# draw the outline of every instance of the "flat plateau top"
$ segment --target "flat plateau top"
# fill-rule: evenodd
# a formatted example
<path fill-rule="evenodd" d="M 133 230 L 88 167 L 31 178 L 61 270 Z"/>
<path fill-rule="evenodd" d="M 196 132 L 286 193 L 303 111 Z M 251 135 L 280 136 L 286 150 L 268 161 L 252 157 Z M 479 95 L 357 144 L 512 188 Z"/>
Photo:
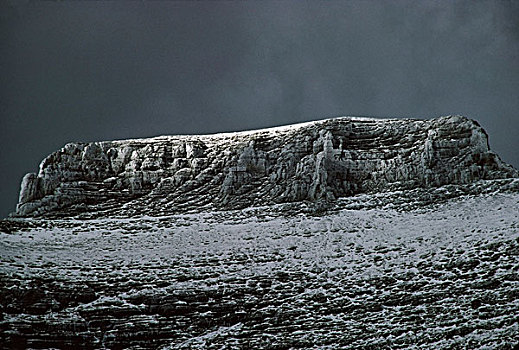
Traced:
<path fill-rule="evenodd" d="M 404 118 L 382 118 L 353 116 L 340 116 L 342 117 L 329 118 L 292 124 L 256 129 L 240 131 L 203 134 L 191 134 L 169 135 L 163 135 L 147 138 L 142 138 L 126 139 L 111 141 L 116 143 L 133 142 L 131 143 L 142 142 L 167 141 L 168 139 L 191 138 L 195 137 L 206 138 L 224 138 L 264 133 L 284 133 L 298 130 L 298 129 L 335 121 L 371 122 L 375 122 L 383 124 L 398 122 L 404 122 L 408 121 L 419 122 L 424 122 L 428 121 L 424 119 Z M 447 117 L 438 117 L 442 119 Z"/>

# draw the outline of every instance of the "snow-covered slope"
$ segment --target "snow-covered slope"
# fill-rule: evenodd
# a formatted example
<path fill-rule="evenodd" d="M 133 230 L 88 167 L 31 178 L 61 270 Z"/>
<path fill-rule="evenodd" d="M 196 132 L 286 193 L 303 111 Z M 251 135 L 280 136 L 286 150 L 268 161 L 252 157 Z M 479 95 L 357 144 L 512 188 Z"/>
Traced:
<path fill-rule="evenodd" d="M 516 349 L 519 345 L 519 173 L 488 149 L 487 134 L 477 123 L 459 115 L 428 120 L 383 120 L 347 117 L 250 132 L 199 136 L 165 136 L 156 138 L 68 145 L 43 160 L 38 174 L 28 174 L 23 180 L 16 219 L 0 220 L 0 348 L 171 349 L 462 349 Z"/>
<path fill-rule="evenodd" d="M 49 156 L 41 163 L 39 173 L 28 174 L 23 178 L 16 215 L 23 216 L 90 214 L 94 216 L 168 215 L 189 210 L 226 209 L 300 201 L 329 201 L 357 194 L 423 187 L 435 187 L 447 184 L 467 184 L 478 180 L 517 177 L 517 171 L 501 161 L 497 155 L 489 150 L 486 132 L 475 122 L 459 115 L 426 120 L 357 118 L 345 117 L 262 130 L 225 134 L 194 136 L 165 136 L 148 139 L 69 144 Z"/>
<path fill-rule="evenodd" d="M 44 347 L 214 349 L 305 349 L 414 348 L 426 349 L 461 348 L 511 349 L 519 343 L 519 194 L 513 191 L 464 196 L 411 210 L 384 209 L 336 209 L 322 216 L 305 214 L 304 206 L 290 214 L 278 207 L 261 207 L 238 211 L 223 211 L 125 219 L 61 220 L 26 219 L 18 222 L 26 228 L 16 234 L 0 234 L 0 342 L 6 347 Z"/>

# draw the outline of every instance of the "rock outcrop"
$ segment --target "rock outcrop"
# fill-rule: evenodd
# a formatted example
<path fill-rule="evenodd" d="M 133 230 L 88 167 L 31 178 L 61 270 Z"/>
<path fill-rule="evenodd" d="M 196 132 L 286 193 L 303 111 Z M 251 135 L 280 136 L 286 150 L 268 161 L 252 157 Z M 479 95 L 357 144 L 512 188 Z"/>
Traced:
<path fill-rule="evenodd" d="M 165 136 L 148 139 L 69 144 L 43 160 L 39 172 L 24 176 L 16 215 L 31 217 L 0 220 L 0 349 L 124 349 L 178 349 L 399 348 L 519 348 L 519 300 L 517 271 L 519 251 L 519 173 L 489 150 L 486 132 L 475 122 L 459 115 L 428 120 L 383 120 L 347 117 L 249 132 L 199 136 Z"/>
<path fill-rule="evenodd" d="M 83 212 L 92 212 L 130 216 L 142 214 L 163 215 L 192 209 L 233 208 L 299 201 L 328 201 L 360 193 L 439 186 L 447 184 L 465 184 L 484 179 L 518 177 L 518 171 L 501 161 L 499 157 L 489 149 L 487 135 L 477 122 L 461 116 L 448 116 L 430 120 L 384 119 L 345 117 L 262 130 L 223 134 L 192 136 L 164 136 L 146 139 L 68 144 L 42 161 L 38 174 L 30 173 L 23 178 L 16 216 L 67 215 Z"/>

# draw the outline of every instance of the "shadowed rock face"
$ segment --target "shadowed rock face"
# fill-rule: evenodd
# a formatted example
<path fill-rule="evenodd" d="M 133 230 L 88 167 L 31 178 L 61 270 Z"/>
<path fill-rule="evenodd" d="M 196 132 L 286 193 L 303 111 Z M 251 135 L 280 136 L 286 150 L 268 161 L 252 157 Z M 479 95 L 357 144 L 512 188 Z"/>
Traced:
<path fill-rule="evenodd" d="M 181 211 L 215 208 L 238 208 L 283 202 L 329 200 L 361 193 L 468 183 L 483 179 L 498 179 L 518 176 L 517 171 L 503 162 L 488 147 L 487 133 L 475 122 L 462 116 L 451 116 L 428 120 L 385 120 L 345 117 L 276 128 L 238 133 L 195 136 L 164 136 L 146 139 L 84 143 L 71 143 L 44 159 L 37 174 L 30 173 L 23 178 L 16 216 L 69 215 L 80 212 L 102 212 L 106 215 L 170 214 Z"/>

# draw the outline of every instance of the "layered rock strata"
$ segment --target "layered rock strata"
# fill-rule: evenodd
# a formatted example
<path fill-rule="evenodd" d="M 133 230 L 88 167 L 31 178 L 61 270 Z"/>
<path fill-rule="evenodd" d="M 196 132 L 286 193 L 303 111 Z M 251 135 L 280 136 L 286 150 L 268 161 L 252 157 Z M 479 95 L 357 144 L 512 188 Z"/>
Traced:
<path fill-rule="evenodd" d="M 476 122 L 461 116 L 448 116 L 430 120 L 384 119 L 345 117 L 262 130 L 223 134 L 192 136 L 165 136 L 143 139 L 68 144 L 42 161 L 38 174 L 30 173 L 23 177 L 16 216 L 67 215 L 84 212 L 102 212 L 129 216 L 141 214 L 163 215 L 193 209 L 236 208 L 299 201 L 330 201 L 355 194 L 422 187 L 435 187 L 447 184 L 466 184 L 480 180 L 517 177 L 519 172 L 503 162 L 489 149 L 487 134 Z"/>

